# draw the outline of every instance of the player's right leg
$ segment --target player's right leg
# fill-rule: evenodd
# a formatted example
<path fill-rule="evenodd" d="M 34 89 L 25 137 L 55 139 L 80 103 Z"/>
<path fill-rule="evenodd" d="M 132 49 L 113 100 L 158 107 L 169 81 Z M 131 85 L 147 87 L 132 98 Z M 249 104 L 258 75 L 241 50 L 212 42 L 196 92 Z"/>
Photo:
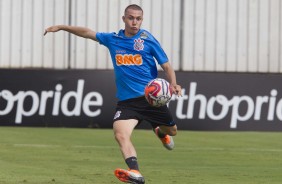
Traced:
<path fill-rule="evenodd" d="M 126 183 L 139 184 L 143 184 L 145 183 L 145 179 L 144 178 L 138 170 L 127 170 L 118 168 L 118 169 L 115 170 L 115 174 L 117 178 L 121 181 Z"/>
<path fill-rule="evenodd" d="M 118 120 L 114 122 L 113 127 L 114 134 L 115 138 L 118 143 L 123 156 L 125 159 L 129 157 L 135 156 L 136 158 L 137 154 L 136 151 L 131 141 L 131 135 L 135 127 L 138 123 L 138 121 L 134 119 L 131 119 L 127 120 Z"/>
<path fill-rule="evenodd" d="M 114 122 L 113 126 L 115 137 L 120 147 L 120 149 L 125 160 L 129 168 L 128 170 L 122 169 L 119 168 L 115 170 L 115 176 L 121 181 L 127 183 L 140 184 L 144 184 L 145 182 L 144 178 L 139 171 L 139 169 L 137 161 L 137 154 L 135 149 L 131 141 L 131 135 L 135 127 L 138 123 L 138 121 L 134 119 L 129 119 L 127 120 L 118 120 Z"/>

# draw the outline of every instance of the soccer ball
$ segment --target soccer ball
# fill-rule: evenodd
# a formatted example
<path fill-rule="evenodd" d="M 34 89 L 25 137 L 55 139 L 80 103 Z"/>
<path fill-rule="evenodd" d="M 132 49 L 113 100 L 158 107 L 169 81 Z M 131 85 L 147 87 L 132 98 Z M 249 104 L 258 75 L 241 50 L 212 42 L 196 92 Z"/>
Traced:
<path fill-rule="evenodd" d="M 170 84 L 164 79 L 160 78 L 156 78 L 156 79 L 150 81 L 146 86 L 144 91 L 145 93 L 145 97 L 149 104 L 153 106 L 158 107 L 166 105 L 170 100 L 172 96 L 172 92 L 170 86 Z"/>

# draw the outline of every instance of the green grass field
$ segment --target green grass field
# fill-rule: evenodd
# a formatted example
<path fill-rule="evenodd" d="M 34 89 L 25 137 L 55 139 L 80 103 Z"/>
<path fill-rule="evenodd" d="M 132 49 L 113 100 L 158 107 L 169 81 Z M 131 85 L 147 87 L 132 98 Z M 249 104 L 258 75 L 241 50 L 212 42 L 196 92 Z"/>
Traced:
<path fill-rule="evenodd" d="M 152 131 L 146 130 L 135 130 L 133 137 L 133 141 L 139 154 L 138 157 L 141 171 L 145 178 L 147 184 L 173 184 L 177 183 L 186 184 L 282 184 L 282 133 L 245 132 L 205 132 L 179 131 L 178 135 L 175 137 L 176 147 L 174 151 L 168 151 L 163 148 L 160 142 L 155 136 Z M 113 175 L 114 169 L 118 167 L 126 168 L 117 145 L 114 140 L 112 130 L 88 129 L 62 128 L 34 128 L 0 127 L 0 184 L 7 184 L 111 184 L 116 184 L 120 183 Z"/>

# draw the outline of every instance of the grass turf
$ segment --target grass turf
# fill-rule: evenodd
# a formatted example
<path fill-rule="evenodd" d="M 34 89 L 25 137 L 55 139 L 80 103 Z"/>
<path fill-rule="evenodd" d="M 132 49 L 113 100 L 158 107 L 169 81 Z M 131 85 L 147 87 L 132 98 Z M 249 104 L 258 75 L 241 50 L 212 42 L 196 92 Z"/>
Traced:
<path fill-rule="evenodd" d="M 177 183 L 186 184 L 264 184 L 266 183 L 277 184 L 282 182 L 282 133 L 253 132 L 204 132 L 180 131 L 175 138 L 176 146 L 175 150 L 169 152 L 162 147 L 160 142 L 155 136 L 152 131 L 146 130 L 135 130 L 132 139 L 137 150 L 140 168 L 147 184 L 173 184 Z M 117 144 L 114 140 L 112 130 L 90 129 L 62 128 L 32 128 L 10 127 L 0 127 L 0 184 L 99 184 L 120 183 L 113 174 L 114 169 L 118 167 L 126 168 Z"/>

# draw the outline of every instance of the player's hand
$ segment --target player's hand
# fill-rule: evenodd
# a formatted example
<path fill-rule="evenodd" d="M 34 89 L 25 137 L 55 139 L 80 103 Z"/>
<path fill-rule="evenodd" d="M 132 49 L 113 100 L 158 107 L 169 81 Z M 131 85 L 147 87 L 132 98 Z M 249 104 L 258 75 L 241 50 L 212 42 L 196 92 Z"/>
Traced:
<path fill-rule="evenodd" d="M 182 96 L 182 93 L 181 86 L 177 84 L 173 84 L 175 85 L 171 85 L 172 93 L 178 96 Z"/>
<path fill-rule="evenodd" d="M 49 32 L 56 32 L 60 30 L 59 26 L 52 26 L 50 27 L 46 29 L 45 28 L 44 36 Z"/>

